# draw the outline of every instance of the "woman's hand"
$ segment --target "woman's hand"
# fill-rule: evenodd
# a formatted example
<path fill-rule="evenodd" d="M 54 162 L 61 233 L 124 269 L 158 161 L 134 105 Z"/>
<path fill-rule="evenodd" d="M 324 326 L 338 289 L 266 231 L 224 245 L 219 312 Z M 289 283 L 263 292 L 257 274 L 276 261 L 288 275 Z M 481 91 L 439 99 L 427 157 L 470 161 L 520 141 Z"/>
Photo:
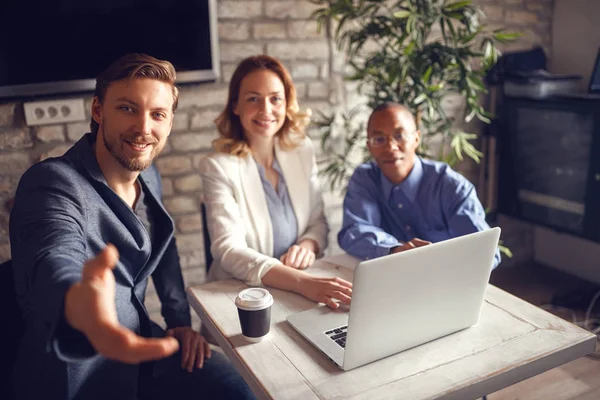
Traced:
<path fill-rule="evenodd" d="M 280 257 L 280 261 L 285 265 L 293 268 L 300 269 L 305 269 L 312 265 L 315 261 L 316 257 L 315 253 L 308 249 L 298 245 L 294 245 L 289 248 L 287 252 Z"/>
<path fill-rule="evenodd" d="M 325 304 L 334 309 L 339 308 L 339 303 L 334 300 L 337 300 L 345 304 L 350 304 L 352 293 L 352 283 L 338 277 L 328 278 L 318 277 L 307 275 L 305 279 L 301 282 L 300 293 L 301 294 L 311 300 Z"/>
<path fill-rule="evenodd" d="M 280 261 L 287 266 L 298 269 L 306 269 L 314 263 L 316 259 L 316 253 L 318 253 L 318 245 L 313 239 L 305 239 L 297 244 L 290 247 L 287 252 L 280 257 Z"/>

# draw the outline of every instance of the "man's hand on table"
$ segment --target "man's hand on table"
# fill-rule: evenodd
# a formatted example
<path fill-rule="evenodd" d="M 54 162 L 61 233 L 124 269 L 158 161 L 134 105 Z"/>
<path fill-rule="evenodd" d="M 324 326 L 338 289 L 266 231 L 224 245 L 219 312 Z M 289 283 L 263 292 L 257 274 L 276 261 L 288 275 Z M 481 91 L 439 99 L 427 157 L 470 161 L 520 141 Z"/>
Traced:
<path fill-rule="evenodd" d="M 406 242 L 402 245 L 394 247 L 391 249 L 390 254 L 398 253 L 419 247 L 425 246 L 431 244 L 431 242 L 417 238 L 415 238 L 411 240 L 407 242 Z"/>
<path fill-rule="evenodd" d="M 181 364 L 182 369 L 185 369 L 189 372 L 193 372 L 194 366 L 197 368 L 202 368 L 205 360 L 211 358 L 211 350 L 208 342 L 200 333 L 196 332 L 190 327 L 185 326 L 167 330 L 167 336 L 176 338 L 179 342 L 181 346 L 181 353 L 182 357 Z"/>

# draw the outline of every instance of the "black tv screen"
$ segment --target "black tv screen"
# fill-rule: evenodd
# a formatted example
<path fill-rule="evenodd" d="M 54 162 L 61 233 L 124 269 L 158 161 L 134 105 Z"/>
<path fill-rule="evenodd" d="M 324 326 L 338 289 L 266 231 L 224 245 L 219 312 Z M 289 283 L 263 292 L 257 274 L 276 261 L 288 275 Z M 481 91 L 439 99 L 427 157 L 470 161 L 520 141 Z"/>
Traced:
<path fill-rule="evenodd" d="M 600 157 L 600 99 L 592 97 L 555 96 L 543 99 L 505 98 L 503 116 L 504 124 L 499 135 L 500 154 L 498 200 L 498 211 L 502 213 L 562 232 L 578 236 L 589 240 L 600 241 L 600 210 L 598 206 L 600 198 Z"/>
<path fill-rule="evenodd" d="M 178 83 L 215 80 L 218 73 L 218 59 L 216 29 L 216 0 L 9 0 L 2 7 L 2 19 L 0 26 L 0 97 L 30 96 L 54 93 L 77 92 L 93 90 L 96 76 L 114 60 L 125 53 L 140 52 L 171 61 L 178 72 Z"/>

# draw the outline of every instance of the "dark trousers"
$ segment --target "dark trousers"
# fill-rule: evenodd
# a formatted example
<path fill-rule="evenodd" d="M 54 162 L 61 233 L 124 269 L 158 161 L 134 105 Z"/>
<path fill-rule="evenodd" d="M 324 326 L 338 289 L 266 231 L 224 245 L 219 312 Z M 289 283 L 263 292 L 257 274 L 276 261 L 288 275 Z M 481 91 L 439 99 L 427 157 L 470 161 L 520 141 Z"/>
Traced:
<path fill-rule="evenodd" d="M 243 379 L 224 355 L 213 350 L 211 358 L 205 361 L 202 369 L 195 368 L 191 373 L 176 364 L 167 371 L 158 375 L 154 372 L 151 364 L 141 365 L 138 383 L 138 400 L 177 399 L 242 399 L 246 400 L 255 399 L 254 395 Z"/>

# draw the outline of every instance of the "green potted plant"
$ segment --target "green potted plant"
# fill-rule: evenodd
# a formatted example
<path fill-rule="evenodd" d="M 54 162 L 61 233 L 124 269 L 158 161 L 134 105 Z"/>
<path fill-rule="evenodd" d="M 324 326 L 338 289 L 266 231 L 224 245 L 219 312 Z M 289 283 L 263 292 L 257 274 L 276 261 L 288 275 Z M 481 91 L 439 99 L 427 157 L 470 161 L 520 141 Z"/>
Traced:
<path fill-rule="evenodd" d="M 457 117 L 467 123 L 476 118 L 486 123 L 490 122 L 490 116 L 483 107 L 481 99 L 486 90 L 483 80 L 486 71 L 495 64 L 500 54 L 496 44 L 513 40 L 520 35 L 499 30 L 489 31 L 480 23 L 481 11 L 468 0 L 453 2 L 446 0 L 310 0 L 321 6 L 312 16 L 318 23 L 318 29 L 334 29 L 333 37 L 340 49 L 346 53 L 349 72 L 345 79 L 359 82 L 359 91 L 368 98 L 366 105 L 328 114 L 319 111 L 312 121 L 322 135 L 321 145 L 331 156 L 323 171 L 333 189 L 344 189 L 351 173 L 359 162 L 369 157 L 364 139 L 366 135 L 364 123 L 356 122 L 357 115 L 385 101 L 399 102 L 408 106 L 416 117 L 418 129 L 422 132 L 421 156 L 438 159 L 453 165 L 467 156 L 478 163 L 482 155 L 472 142 L 478 135 L 466 131 L 457 126 Z M 456 94 L 464 98 L 464 116 L 450 115 L 443 107 L 443 100 Z M 357 160 L 348 156 L 357 152 L 363 155 Z M 335 131 L 343 131 L 343 137 L 336 136 Z"/>
<path fill-rule="evenodd" d="M 467 157 L 478 163 L 483 154 L 472 144 L 478 135 L 459 126 L 476 119 L 490 124 L 490 116 L 482 104 L 482 97 L 487 92 L 484 82 L 485 73 L 495 65 L 500 54 L 497 44 L 514 40 L 520 35 L 499 30 L 490 31 L 481 23 L 482 11 L 469 0 L 460 1 L 450 0 L 310 0 L 321 6 L 311 16 L 317 21 L 319 30 L 327 28 L 341 51 L 347 55 L 348 74 L 345 79 L 358 82 L 359 92 L 367 97 L 366 104 L 328 114 L 319 111 L 312 122 L 320 132 L 322 148 L 330 155 L 322 172 L 328 180 L 332 190 L 338 189 L 345 190 L 348 179 L 357 165 L 370 157 L 366 144 L 366 126 L 357 116 L 367 114 L 371 108 L 385 101 L 397 102 L 408 106 L 415 116 L 422 138 L 419 155 L 444 161 L 453 165 Z M 449 96 L 460 96 L 465 101 L 462 115 L 451 114 L 442 105 Z M 502 248 L 504 253 L 510 256 L 510 250 Z"/>

